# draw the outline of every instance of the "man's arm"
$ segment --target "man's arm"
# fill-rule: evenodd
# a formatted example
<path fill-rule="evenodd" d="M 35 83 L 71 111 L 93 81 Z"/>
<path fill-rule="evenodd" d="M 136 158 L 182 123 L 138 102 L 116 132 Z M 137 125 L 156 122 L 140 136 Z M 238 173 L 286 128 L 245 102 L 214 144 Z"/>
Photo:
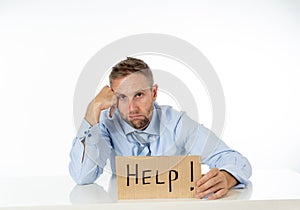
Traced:
<path fill-rule="evenodd" d="M 210 199 L 216 199 L 225 196 L 230 188 L 237 186 L 237 185 L 245 187 L 249 183 L 249 179 L 252 171 L 251 166 L 248 160 L 238 152 L 230 148 L 212 132 L 202 126 L 199 127 L 201 135 L 206 135 L 206 139 L 203 153 L 203 162 L 208 165 L 211 169 L 208 173 L 203 176 L 197 183 L 198 188 L 196 197 L 200 198 L 207 197 Z"/>
<path fill-rule="evenodd" d="M 113 102 L 114 98 L 113 93 L 110 87 L 105 86 L 89 104 L 83 121 L 77 134 L 76 138 L 74 139 L 72 148 L 70 153 L 70 157 L 71 161 L 69 165 L 69 171 L 76 183 L 81 184 L 89 184 L 94 182 L 99 176 L 103 171 L 107 158 L 109 158 L 111 152 L 111 148 L 110 140 L 109 136 L 104 133 L 107 132 L 103 129 L 101 133 L 101 127 L 99 123 L 100 119 L 100 113 L 104 110 L 110 108 L 110 115 L 111 117 L 115 109 L 115 106 Z"/>
<path fill-rule="evenodd" d="M 190 119 L 188 116 L 184 115 L 182 118 L 181 130 L 186 133 L 187 138 L 185 142 L 185 148 L 188 154 L 197 155 L 201 155 L 202 163 L 207 165 L 210 167 L 210 171 L 199 179 L 197 183 L 197 193 L 196 197 L 201 198 L 208 197 L 210 199 L 216 199 L 225 196 L 230 188 L 238 186 L 239 187 L 243 187 L 247 185 L 252 172 L 251 166 L 248 160 L 238 152 L 230 148 L 210 130 Z"/>
<path fill-rule="evenodd" d="M 72 148 L 70 154 L 70 159 L 69 170 L 70 174 L 74 180 L 78 184 L 88 184 L 92 183 L 102 174 L 106 161 L 109 157 L 111 152 L 111 147 L 109 139 L 107 139 L 102 135 L 100 135 L 100 131 L 98 125 L 90 126 L 84 119 L 76 137 L 73 142 Z"/>

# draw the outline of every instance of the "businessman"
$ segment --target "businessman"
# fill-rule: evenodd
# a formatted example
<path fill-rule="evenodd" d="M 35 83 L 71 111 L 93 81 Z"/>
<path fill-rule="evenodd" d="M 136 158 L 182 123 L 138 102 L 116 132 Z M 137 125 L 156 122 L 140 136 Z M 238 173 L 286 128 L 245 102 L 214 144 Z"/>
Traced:
<path fill-rule="evenodd" d="M 88 105 L 85 116 L 74 140 L 70 154 L 71 161 L 69 167 L 70 174 L 78 184 L 89 184 L 94 182 L 102 173 L 107 160 L 110 160 L 113 172 L 115 173 L 114 156 L 164 156 L 187 155 L 201 155 L 203 164 L 207 164 L 210 168 L 209 172 L 203 175 L 197 182 L 197 198 L 217 199 L 225 196 L 231 187 L 243 187 L 248 185 L 252 170 L 249 161 L 238 152 L 230 148 L 212 132 L 199 123 L 194 121 L 184 112 L 176 110 L 169 106 L 161 106 L 156 103 L 158 88 L 154 81 L 151 69 L 144 61 L 136 58 L 129 57 L 114 66 L 109 76 L 110 86 L 105 86 Z"/>

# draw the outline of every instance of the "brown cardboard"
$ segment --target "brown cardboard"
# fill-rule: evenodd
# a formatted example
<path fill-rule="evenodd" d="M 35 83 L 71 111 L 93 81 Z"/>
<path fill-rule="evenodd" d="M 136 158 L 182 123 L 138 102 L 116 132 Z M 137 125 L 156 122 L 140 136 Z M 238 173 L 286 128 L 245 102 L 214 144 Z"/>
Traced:
<path fill-rule="evenodd" d="M 196 183 L 201 176 L 201 160 L 200 156 L 116 156 L 116 167 L 118 186 L 118 199 L 133 199 L 156 198 L 191 198 L 195 197 L 196 187 Z"/>

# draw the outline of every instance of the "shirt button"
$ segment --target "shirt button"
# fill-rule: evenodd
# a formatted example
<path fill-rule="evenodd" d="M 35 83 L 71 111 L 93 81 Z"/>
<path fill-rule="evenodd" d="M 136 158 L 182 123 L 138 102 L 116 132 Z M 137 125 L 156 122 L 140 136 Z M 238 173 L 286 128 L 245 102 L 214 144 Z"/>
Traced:
<path fill-rule="evenodd" d="M 88 137 L 91 137 L 91 134 L 88 134 Z"/>

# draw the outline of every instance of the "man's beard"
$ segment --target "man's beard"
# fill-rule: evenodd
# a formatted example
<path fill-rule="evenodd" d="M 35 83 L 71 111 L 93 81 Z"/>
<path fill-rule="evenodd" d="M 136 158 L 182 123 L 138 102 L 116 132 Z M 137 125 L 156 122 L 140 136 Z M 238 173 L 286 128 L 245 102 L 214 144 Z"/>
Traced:
<path fill-rule="evenodd" d="M 124 121 L 125 121 L 134 128 L 138 130 L 143 130 L 147 128 L 147 127 L 150 123 L 153 113 L 153 105 L 150 110 L 146 112 L 148 113 L 146 114 L 141 115 L 144 117 L 141 119 L 135 119 L 131 120 L 127 117 L 121 115 Z M 133 113 L 129 113 L 129 115 L 132 114 L 141 114 L 138 112 L 131 112 Z M 148 116 L 150 117 L 147 117 Z"/>
<path fill-rule="evenodd" d="M 129 121 L 129 124 L 136 129 L 141 130 L 145 129 L 150 123 L 150 119 L 145 116 L 142 118 L 144 119 L 134 120 Z"/>

